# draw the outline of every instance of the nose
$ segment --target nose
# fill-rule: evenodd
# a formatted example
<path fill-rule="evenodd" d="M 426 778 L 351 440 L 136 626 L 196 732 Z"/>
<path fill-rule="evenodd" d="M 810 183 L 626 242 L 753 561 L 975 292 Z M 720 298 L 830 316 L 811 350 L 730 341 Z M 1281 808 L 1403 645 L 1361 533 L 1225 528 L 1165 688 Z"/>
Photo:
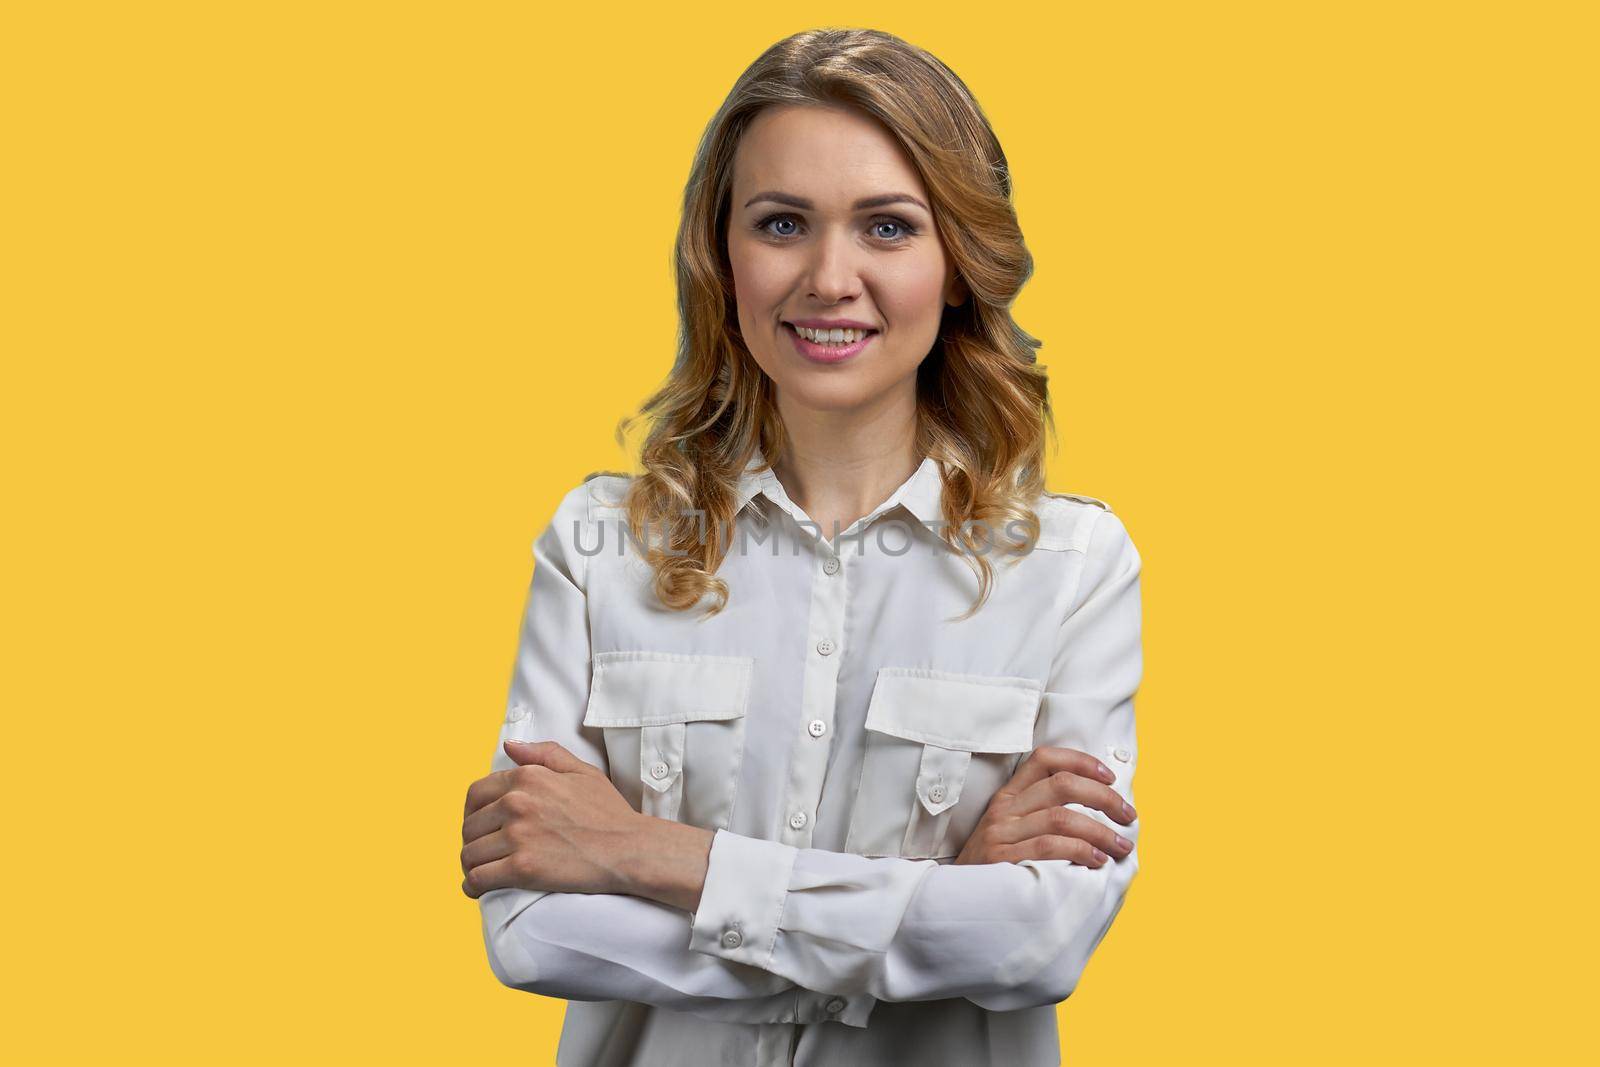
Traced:
<path fill-rule="evenodd" d="M 813 254 L 809 265 L 810 277 L 810 295 L 819 302 L 830 305 L 859 296 L 862 284 L 856 248 L 848 234 L 831 229 L 812 244 Z"/>

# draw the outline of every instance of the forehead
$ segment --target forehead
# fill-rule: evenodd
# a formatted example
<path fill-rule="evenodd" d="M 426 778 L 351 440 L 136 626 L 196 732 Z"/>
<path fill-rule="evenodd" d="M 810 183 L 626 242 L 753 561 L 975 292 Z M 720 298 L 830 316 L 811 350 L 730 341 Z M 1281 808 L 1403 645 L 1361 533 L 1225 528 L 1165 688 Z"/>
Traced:
<path fill-rule="evenodd" d="M 812 199 L 822 209 L 842 207 L 858 198 L 893 191 L 908 192 L 926 199 L 926 192 L 913 164 L 889 131 L 878 121 L 862 113 L 845 108 L 787 105 L 770 107 L 756 116 L 741 138 L 733 160 L 733 192 L 735 209 L 756 192 L 776 190 Z"/>

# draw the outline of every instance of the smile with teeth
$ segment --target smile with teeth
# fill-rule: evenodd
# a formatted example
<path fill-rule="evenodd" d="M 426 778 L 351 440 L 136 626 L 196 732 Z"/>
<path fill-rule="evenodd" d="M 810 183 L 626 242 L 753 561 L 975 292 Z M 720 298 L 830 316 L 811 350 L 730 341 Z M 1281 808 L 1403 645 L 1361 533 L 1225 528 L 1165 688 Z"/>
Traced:
<path fill-rule="evenodd" d="M 811 329 L 788 324 L 802 337 L 816 344 L 833 345 L 845 345 L 852 344 L 875 331 L 850 328 L 844 329 Z"/>

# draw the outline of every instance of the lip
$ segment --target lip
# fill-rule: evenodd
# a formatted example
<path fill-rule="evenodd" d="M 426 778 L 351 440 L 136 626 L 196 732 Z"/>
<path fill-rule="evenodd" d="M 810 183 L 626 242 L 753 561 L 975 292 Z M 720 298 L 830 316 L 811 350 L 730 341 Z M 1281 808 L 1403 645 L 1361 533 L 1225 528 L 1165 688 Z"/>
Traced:
<path fill-rule="evenodd" d="M 810 361 L 821 364 L 837 364 L 853 358 L 873 342 L 878 335 L 876 330 L 848 346 L 825 346 L 816 344 L 800 336 L 791 323 L 785 322 L 783 326 L 797 352 L 803 357 Z"/>
<path fill-rule="evenodd" d="M 811 329 L 850 328 L 868 330 L 877 330 L 870 324 L 855 320 L 799 319 L 801 320 L 787 320 L 789 324 Z"/>

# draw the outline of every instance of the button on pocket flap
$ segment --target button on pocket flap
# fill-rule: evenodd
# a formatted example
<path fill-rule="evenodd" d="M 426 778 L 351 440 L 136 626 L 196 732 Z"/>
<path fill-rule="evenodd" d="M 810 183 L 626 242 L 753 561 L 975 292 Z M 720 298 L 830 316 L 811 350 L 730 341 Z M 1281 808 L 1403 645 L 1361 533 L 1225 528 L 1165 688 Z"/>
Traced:
<path fill-rule="evenodd" d="M 930 815 L 937 815 L 954 806 L 959 800 L 972 755 L 969 751 L 945 748 L 934 744 L 925 744 L 916 785 L 917 795 Z"/>
<path fill-rule="evenodd" d="M 642 728 L 640 732 L 640 776 L 644 785 L 660 793 L 668 791 L 677 780 L 683 769 L 685 723 L 678 722 Z"/>
<path fill-rule="evenodd" d="M 593 727 L 650 727 L 694 721 L 735 719 L 744 716 L 754 664 L 754 658 L 637 651 L 595 653 L 590 695 L 582 724 Z"/>
<path fill-rule="evenodd" d="M 1034 724 L 1042 696 L 1042 684 L 1035 679 L 1011 676 L 962 674 L 916 668 L 884 667 L 878 672 L 865 723 L 866 729 L 953 750 L 994 753 L 1025 752 L 1032 749 Z"/>

